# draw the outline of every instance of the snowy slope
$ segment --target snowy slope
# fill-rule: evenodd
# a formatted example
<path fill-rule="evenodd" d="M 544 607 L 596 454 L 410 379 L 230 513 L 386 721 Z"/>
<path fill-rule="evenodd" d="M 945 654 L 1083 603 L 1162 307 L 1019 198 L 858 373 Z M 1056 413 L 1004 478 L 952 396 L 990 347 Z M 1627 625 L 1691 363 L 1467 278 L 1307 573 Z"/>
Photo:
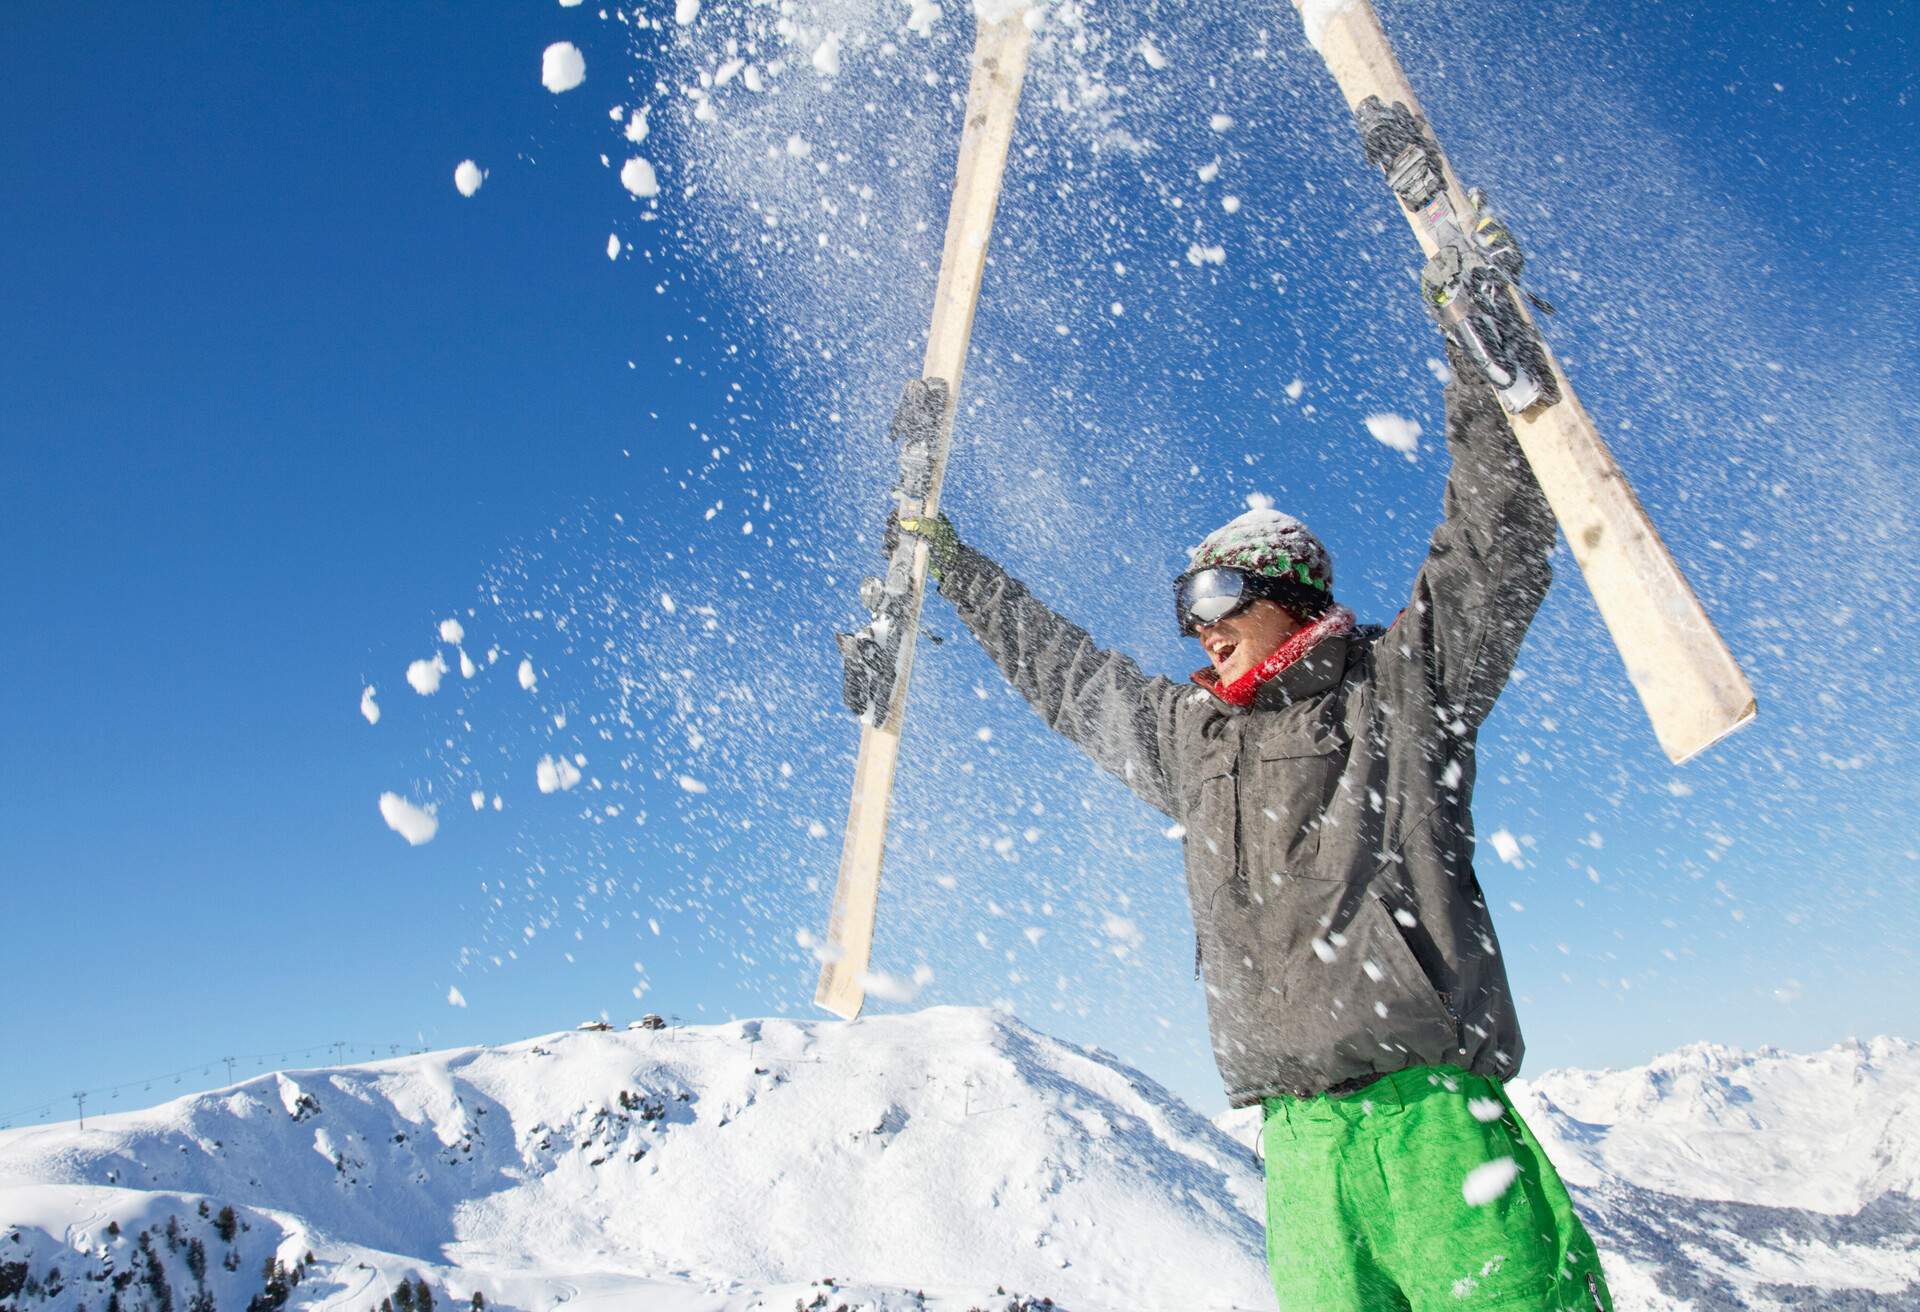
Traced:
<path fill-rule="evenodd" d="M 1529 1099 L 1523 1108 L 1570 1180 L 1589 1185 L 1610 1176 L 1673 1194 L 1850 1215 L 1890 1191 L 1920 1196 L 1920 1045 L 1885 1038 L 1845 1044 L 1815 1055 L 1793 1055 L 1769 1048 L 1750 1054 L 1712 1044 L 1690 1045 L 1642 1067 L 1621 1071 L 1557 1070 L 1515 1087 Z"/>
<path fill-rule="evenodd" d="M 115 1279 L 125 1310 L 156 1307 L 162 1282 L 182 1310 L 203 1286 L 218 1308 L 244 1309 L 275 1258 L 301 1276 L 289 1306 L 375 1309 L 404 1279 L 425 1277 L 442 1307 L 481 1291 L 489 1305 L 724 1312 L 801 1307 L 952 1312 L 1055 1306 L 1077 1312 L 1271 1308 L 1262 1263 L 1261 1185 L 1244 1112 L 1211 1124 L 1140 1074 L 987 1011 L 943 1008 L 846 1024 L 765 1020 L 655 1032 L 565 1033 L 504 1047 L 435 1053 L 360 1066 L 275 1074 L 139 1112 L 0 1134 L 0 1308 L 103 1307 Z M 1629 1072 L 1556 1071 L 1514 1086 L 1515 1100 L 1565 1172 L 1607 1258 L 1621 1309 L 1920 1307 L 1920 1205 L 1915 1204 L 1920 1047 L 1879 1039 L 1807 1057 L 1696 1045 Z M 224 1205 L 237 1211 L 232 1243 L 217 1232 Z"/>
<path fill-rule="evenodd" d="M 595 1293 L 610 1306 L 668 1309 L 787 1308 L 823 1275 L 927 1294 L 927 1308 L 1008 1308 L 997 1287 L 1051 1297 L 1067 1308 L 1260 1308 L 1266 1300 L 1257 1174 L 1245 1151 L 1161 1088 L 1110 1059 L 1071 1048 L 986 1011 L 947 1008 L 850 1024 L 753 1021 L 664 1032 L 565 1033 L 502 1048 L 458 1050 L 359 1066 L 271 1075 L 141 1112 L 0 1134 L 0 1226 L 0 1262 L 25 1249 L 36 1277 L 57 1262 L 72 1277 L 102 1242 L 136 1293 L 150 1266 L 134 1239 L 172 1216 L 213 1255 L 217 1305 L 238 1308 L 259 1288 L 270 1249 L 291 1263 L 312 1250 L 317 1261 L 295 1292 L 295 1305 L 376 1306 L 391 1283 L 417 1272 L 463 1303 L 478 1288 L 492 1305 L 538 1307 Z M 217 1269 L 226 1250 L 197 1208 L 241 1207 L 239 1272 Z M 178 1254 L 157 1248 L 183 1305 L 193 1289 Z M 900 1292 L 886 1308 L 923 1305 Z"/>

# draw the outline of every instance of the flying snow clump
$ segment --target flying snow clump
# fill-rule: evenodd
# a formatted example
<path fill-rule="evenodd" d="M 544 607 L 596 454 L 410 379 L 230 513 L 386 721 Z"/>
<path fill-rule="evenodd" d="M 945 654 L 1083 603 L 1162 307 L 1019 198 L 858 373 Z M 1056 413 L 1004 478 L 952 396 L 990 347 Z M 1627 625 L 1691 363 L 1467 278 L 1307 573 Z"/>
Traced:
<path fill-rule="evenodd" d="M 1521 845 L 1511 832 L 1503 828 L 1494 832 L 1489 836 L 1489 840 L 1501 860 L 1510 865 L 1519 866 L 1523 864 Z"/>
<path fill-rule="evenodd" d="M 700 13 L 702 0 L 676 0 L 674 19 L 677 25 L 684 26 L 692 24 Z"/>
<path fill-rule="evenodd" d="M 828 32 L 823 38 L 812 54 L 811 62 L 816 71 L 824 76 L 831 77 L 839 75 L 841 67 L 841 54 L 842 36 L 836 32 Z"/>
<path fill-rule="evenodd" d="M 448 1005 L 466 1009 L 467 1003 L 461 991 L 456 987 L 449 987 L 447 998 Z M 562 0 L 563 5 L 568 0 Z M 575 4 L 579 0 L 574 0 Z"/>
<path fill-rule="evenodd" d="M 902 1004 L 911 1002 L 918 990 L 912 983 L 881 971 L 863 973 L 861 981 L 864 991 L 868 994 L 884 1001 Z"/>
<path fill-rule="evenodd" d="M 574 764 L 563 755 L 559 757 L 542 756 L 536 767 L 536 781 L 539 791 L 544 794 L 569 790 L 579 782 L 581 774 Z"/>
<path fill-rule="evenodd" d="M 541 78 L 542 83 L 551 93 L 558 94 L 577 88 L 584 81 L 585 73 L 584 57 L 575 45 L 564 41 L 551 44 L 543 52 Z"/>
<path fill-rule="evenodd" d="M 635 156 L 629 158 L 623 166 L 619 175 L 622 185 L 636 198 L 649 198 L 659 195 L 659 186 L 656 171 L 651 163 L 643 157 Z"/>
<path fill-rule="evenodd" d="M 1507 1191 L 1518 1174 L 1518 1165 L 1513 1157 L 1502 1157 L 1476 1167 L 1466 1175 L 1462 1188 L 1463 1197 L 1470 1206 L 1483 1206 L 1494 1201 Z"/>
<path fill-rule="evenodd" d="M 364 688 L 360 702 L 360 712 L 370 725 L 375 725 L 379 722 L 381 710 L 375 699 L 375 686 L 369 685 Z"/>
<path fill-rule="evenodd" d="M 471 197 L 475 195 L 485 180 L 486 174 L 472 159 L 465 159 L 458 164 L 454 172 L 454 180 L 456 188 L 463 197 Z"/>
<path fill-rule="evenodd" d="M 1351 8 L 1353 0 L 1305 0 L 1300 9 L 1307 39 L 1316 51 L 1320 50 L 1327 26 L 1338 15 Z"/>
<path fill-rule="evenodd" d="M 1000 22 L 1018 15 L 1025 15 L 1032 22 L 1034 5 L 1032 0 L 974 0 L 974 8 L 977 20 L 982 23 Z"/>
<path fill-rule="evenodd" d="M 535 673 L 530 658 L 523 658 L 519 665 L 517 674 L 519 686 L 524 690 L 532 691 L 536 688 L 537 682 Z"/>
<path fill-rule="evenodd" d="M 611 261 L 616 261 L 619 257 L 621 246 L 618 234 L 609 234 L 606 247 L 607 258 Z"/>
<path fill-rule="evenodd" d="M 410 662 L 406 675 L 409 685 L 421 696 L 431 695 L 438 691 L 443 676 L 447 673 L 449 668 L 443 656 L 437 653 L 430 659 L 421 659 Z"/>
<path fill-rule="evenodd" d="M 449 618 L 442 621 L 437 628 L 441 639 L 444 643 L 457 646 L 463 641 L 465 634 L 464 628 L 456 618 Z"/>
<path fill-rule="evenodd" d="M 923 39 L 931 39 L 933 27 L 941 15 L 941 6 L 928 0 L 907 0 L 911 7 L 911 11 L 905 23 L 907 28 Z"/>
<path fill-rule="evenodd" d="M 419 846 L 431 841 L 437 832 L 438 822 L 432 806 L 420 807 L 392 792 L 383 792 L 379 800 L 379 807 L 382 817 L 391 829 L 402 836 L 410 845 Z"/>
<path fill-rule="evenodd" d="M 1422 430 L 1420 423 L 1392 413 L 1381 413 L 1364 417 L 1364 423 L 1370 435 L 1382 444 L 1402 453 L 1411 461 L 1417 457 L 1418 440 Z"/>

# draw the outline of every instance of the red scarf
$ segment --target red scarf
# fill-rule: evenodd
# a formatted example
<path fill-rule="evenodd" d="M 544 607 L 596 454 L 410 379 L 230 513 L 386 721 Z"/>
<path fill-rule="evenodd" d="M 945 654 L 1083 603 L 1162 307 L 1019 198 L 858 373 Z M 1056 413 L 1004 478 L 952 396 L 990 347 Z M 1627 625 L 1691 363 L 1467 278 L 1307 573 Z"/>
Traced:
<path fill-rule="evenodd" d="M 1230 704 L 1242 708 L 1250 707 L 1264 684 L 1295 664 L 1326 638 L 1351 632 L 1355 626 L 1355 616 L 1351 610 L 1337 605 L 1332 607 L 1318 620 L 1293 634 L 1263 661 L 1228 685 L 1222 685 L 1216 672 L 1209 666 L 1191 675 L 1193 681 Z"/>

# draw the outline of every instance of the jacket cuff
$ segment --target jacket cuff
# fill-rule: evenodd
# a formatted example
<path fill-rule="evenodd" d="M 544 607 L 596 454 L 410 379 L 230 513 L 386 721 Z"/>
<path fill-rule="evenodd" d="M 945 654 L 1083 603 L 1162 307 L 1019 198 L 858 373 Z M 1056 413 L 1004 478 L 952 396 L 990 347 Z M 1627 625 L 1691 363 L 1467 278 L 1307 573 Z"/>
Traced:
<path fill-rule="evenodd" d="M 979 604 L 993 587 L 1007 578 L 1003 569 L 990 558 L 961 542 L 956 541 L 952 559 L 942 573 L 938 583 L 938 592 L 961 610 Z"/>

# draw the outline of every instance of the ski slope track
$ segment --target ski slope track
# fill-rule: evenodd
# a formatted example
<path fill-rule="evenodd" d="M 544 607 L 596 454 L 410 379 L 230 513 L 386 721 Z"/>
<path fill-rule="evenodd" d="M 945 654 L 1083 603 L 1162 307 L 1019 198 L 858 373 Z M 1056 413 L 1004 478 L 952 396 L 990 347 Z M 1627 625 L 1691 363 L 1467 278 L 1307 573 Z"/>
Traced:
<path fill-rule="evenodd" d="M 718 1312 L 792 1308 L 1017 1312 L 1049 1306 L 1074 1312 L 1266 1309 L 1261 1182 L 1247 1112 L 1209 1120 L 1109 1055 L 1064 1044 L 991 1010 L 940 1008 L 849 1023 L 754 1020 L 659 1031 L 565 1032 L 502 1047 L 461 1049 L 331 1069 L 278 1072 L 141 1111 L 0 1133 L 0 1309 L 159 1307 L 244 1309 L 281 1262 L 291 1308 L 377 1309 L 405 1281 L 426 1280 L 439 1307 L 551 1308 Z M 1622 1308 L 1920 1307 L 1920 1046 L 1885 1038 L 1806 1056 L 1695 1046 L 1629 1072 L 1556 1071 L 1515 1086 L 1516 1100 L 1562 1167 L 1608 1259 Z"/>

